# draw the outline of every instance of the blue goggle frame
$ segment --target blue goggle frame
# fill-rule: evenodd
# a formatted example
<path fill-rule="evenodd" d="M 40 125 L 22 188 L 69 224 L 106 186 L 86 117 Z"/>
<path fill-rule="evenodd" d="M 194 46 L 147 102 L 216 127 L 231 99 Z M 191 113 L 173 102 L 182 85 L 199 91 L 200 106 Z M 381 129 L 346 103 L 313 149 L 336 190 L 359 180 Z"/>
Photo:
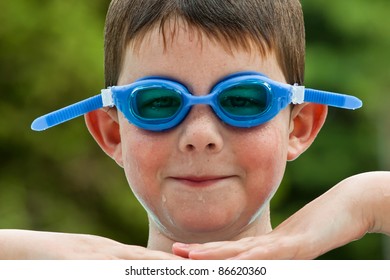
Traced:
<path fill-rule="evenodd" d="M 110 87 L 102 90 L 100 94 L 48 114 L 38 118 L 32 123 L 31 128 L 37 131 L 41 131 L 100 108 L 116 106 L 131 123 L 143 129 L 154 131 L 161 131 L 173 128 L 181 123 L 187 115 L 193 105 L 205 104 L 210 106 L 218 117 L 224 122 L 232 126 L 246 128 L 260 125 L 272 119 L 283 109 L 290 104 L 298 104 L 309 102 L 347 109 L 356 109 L 362 107 L 362 101 L 353 96 L 306 88 L 303 86 L 286 84 L 274 81 L 259 72 L 240 72 L 228 76 L 217 83 L 208 95 L 195 96 L 182 84 L 173 80 L 161 77 L 146 77 L 128 85 Z M 252 84 L 262 87 L 267 95 L 267 105 L 261 113 L 254 115 L 244 115 L 230 114 L 218 103 L 218 96 L 228 89 L 242 85 Z M 169 117 L 158 119 L 150 119 L 141 117 L 137 114 L 136 101 L 136 94 L 145 89 L 162 89 L 174 92 L 181 98 L 181 104 L 176 113 Z"/>

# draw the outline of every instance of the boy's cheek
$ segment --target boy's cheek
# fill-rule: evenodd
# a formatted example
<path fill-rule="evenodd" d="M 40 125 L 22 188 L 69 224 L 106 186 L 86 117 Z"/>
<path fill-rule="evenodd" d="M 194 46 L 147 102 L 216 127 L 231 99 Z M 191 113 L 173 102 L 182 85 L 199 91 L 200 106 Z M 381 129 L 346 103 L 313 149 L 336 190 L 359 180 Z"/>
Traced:
<path fill-rule="evenodd" d="M 128 123 L 123 126 L 124 127 L 121 132 L 122 138 L 122 153 L 124 169 L 128 179 L 137 178 L 143 178 L 143 180 L 155 180 L 162 166 L 165 166 L 172 153 L 172 145 L 168 145 L 171 140 L 166 141 L 167 136 L 162 133 L 151 132 L 140 129 Z"/>
<path fill-rule="evenodd" d="M 254 134 L 252 137 L 248 137 L 246 143 L 241 143 L 236 154 L 243 155 L 237 158 L 240 160 L 239 165 L 243 166 L 251 176 L 255 182 L 259 182 L 265 186 L 269 186 L 269 188 L 274 188 L 280 184 L 285 171 L 287 161 L 288 141 L 288 127 L 285 129 L 275 129 L 279 127 L 271 123 L 269 125 L 259 129 L 258 133 Z M 273 192 L 271 189 L 268 191 Z"/>

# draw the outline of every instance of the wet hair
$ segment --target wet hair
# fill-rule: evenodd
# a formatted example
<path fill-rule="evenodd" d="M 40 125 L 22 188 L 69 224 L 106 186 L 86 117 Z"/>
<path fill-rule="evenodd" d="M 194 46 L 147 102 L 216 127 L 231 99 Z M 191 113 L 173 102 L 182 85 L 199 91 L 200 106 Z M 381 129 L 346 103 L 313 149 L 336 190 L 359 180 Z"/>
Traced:
<path fill-rule="evenodd" d="M 253 47 L 263 55 L 270 51 L 274 52 L 280 67 L 288 83 L 294 83 L 303 84 L 305 57 L 305 34 L 302 8 L 299 0 L 160 0 L 113 0 L 110 4 L 106 18 L 105 33 L 105 80 L 106 86 L 116 85 L 119 77 L 123 61 L 125 48 L 131 42 L 135 48 L 140 46 L 143 39 L 148 32 L 158 27 L 164 38 L 168 29 L 166 25 L 179 20 L 185 23 L 190 27 L 198 31 L 228 48 L 233 48 L 253 51 Z"/>

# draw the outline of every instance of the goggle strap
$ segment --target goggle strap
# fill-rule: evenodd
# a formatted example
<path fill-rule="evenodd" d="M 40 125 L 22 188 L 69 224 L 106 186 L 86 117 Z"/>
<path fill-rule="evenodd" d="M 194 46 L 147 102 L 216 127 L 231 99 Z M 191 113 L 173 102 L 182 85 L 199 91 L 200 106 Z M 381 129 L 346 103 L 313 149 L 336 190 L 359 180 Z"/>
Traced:
<path fill-rule="evenodd" d="M 350 109 L 354 110 L 362 107 L 362 101 L 356 97 L 348 95 L 340 94 L 324 91 L 312 89 L 305 89 L 304 101 L 309 102 L 327 105 L 340 108 L 346 109 Z"/>
<path fill-rule="evenodd" d="M 87 113 L 103 107 L 103 94 L 98 95 L 94 96 L 74 104 L 58 110 L 47 114 L 38 118 L 34 120 L 31 126 L 31 129 L 37 131 L 41 131 L 49 128 L 77 117 Z"/>

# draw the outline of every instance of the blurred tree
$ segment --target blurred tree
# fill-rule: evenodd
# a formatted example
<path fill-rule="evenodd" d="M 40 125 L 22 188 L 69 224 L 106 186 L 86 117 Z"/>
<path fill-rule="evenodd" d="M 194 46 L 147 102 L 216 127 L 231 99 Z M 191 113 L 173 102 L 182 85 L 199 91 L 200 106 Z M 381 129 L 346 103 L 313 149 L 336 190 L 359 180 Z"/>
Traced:
<path fill-rule="evenodd" d="M 143 210 L 130 191 L 122 171 L 112 160 L 105 156 L 89 135 L 81 118 L 42 133 L 33 132 L 29 129 L 32 120 L 39 115 L 95 94 L 104 86 L 103 75 L 103 33 L 104 17 L 110 0 L 79 1 L 41 0 L 16 0 L 0 2 L 0 81 L 1 95 L 0 110 L 2 117 L 0 123 L 0 227 L 88 233 L 105 236 L 125 243 L 146 245 L 147 236 L 147 220 Z M 322 0 L 312 1 L 302 0 L 306 18 L 307 48 L 306 86 L 327 89 L 357 95 L 364 100 L 364 108 L 353 113 L 331 108 L 327 123 L 313 146 L 298 160 L 289 164 L 285 179 L 272 204 L 275 225 L 342 179 L 356 173 L 380 169 L 389 169 L 389 117 L 386 107 L 390 98 L 386 91 L 389 87 L 390 25 L 387 13 L 390 9 L 390 2 L 386 0 L 365 1 L 361 0 L 328 1 Z M 327 254 L 322 258 L 351 259 L 384 259 L 382 236 L 373 234 Z"/>

